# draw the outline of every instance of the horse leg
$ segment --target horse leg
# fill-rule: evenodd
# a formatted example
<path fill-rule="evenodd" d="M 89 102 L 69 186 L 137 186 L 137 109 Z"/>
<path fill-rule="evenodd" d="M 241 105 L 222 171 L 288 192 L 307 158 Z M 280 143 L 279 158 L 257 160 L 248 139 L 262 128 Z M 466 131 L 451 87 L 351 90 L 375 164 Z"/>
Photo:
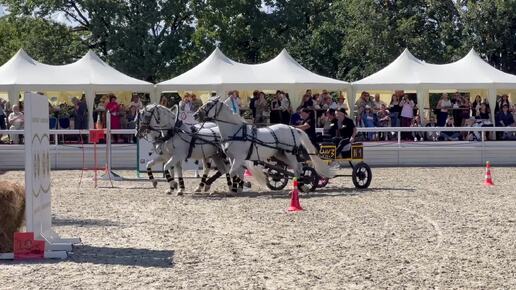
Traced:
<path fill-rule="evenodd" d="M 184 194 L 185 188 L 184 181 L 182 173 L 182 166 L 181 162 L 177 162 L 179 163 L 176 166 L 177 173 L 178 175 L 179 187 L 177 190 L 177 194 L 178 196 L 182 196 Z"/>
<path fill-rule="evenodd" d="M 158 187 L 157 186 L 157 182 L 154 178 L 152 170 L 152 167 L 155 162 L 155 160 L 153 159 L 148 162 L 146 166 L 147 170 L 148 177 L 150 181 L 151 181 L 154 188 Z"/>
<path fill-rule="evenodd" d="M 195 190 L 195 192 L 202 192 L 205 187 L 207 178 L 210 170 L 211 165 L 210 162 L 205 159 L 203 159 L 203 174 L 201 178 L 200 184 L 198 186 Z"/>
<path fill-rule="evenodd" d="M 173 156 L 164 166 L 164 170 L 166 179 L 169 184 L 170 188 L 168 189 L 166 193 L 170 195 L 178 186 L 178 185 L 174 180 L 174 168 L 173 166 L 175 161 Z"/>

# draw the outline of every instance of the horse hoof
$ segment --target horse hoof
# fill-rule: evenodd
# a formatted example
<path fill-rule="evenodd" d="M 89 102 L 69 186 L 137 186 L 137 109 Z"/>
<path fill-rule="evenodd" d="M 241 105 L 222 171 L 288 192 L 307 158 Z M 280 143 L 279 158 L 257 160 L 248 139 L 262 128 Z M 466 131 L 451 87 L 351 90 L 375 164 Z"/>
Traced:
<path fill-rule="evenodd" d="M 249 188 L 251 188 L 251 182 L 248 181 L 244 183 L 244 187 Z"/>
<path fill-rule="evenodd" d="M 184 189 L 181 189 L 177 190 L 177 191 L 176 195 L 179 196 L 183 196 L 184 194 Z"/>
<path fill-rule="evenodd" d="M 211 186 L 207 185 L 204 187 L 204 192 L 209 192 L 211 188 Z"/>
<path fill-rule="evenodd" d="M 198 186 L 194 191 L 195 193 L 199 193 L 202 192 L 203 188 L 200 186 Z"/>
<path fill-rule="evenodd" d="M 166 191 L 167 196 L 168 195 L 172 195 L 172 193 L 173 193 L 171 189 L 170 189 Z"/>
<path fill-rule="evenodd" d="M 158 185 L 157 181 L 153 181 L 152 184 L 154 188 L 157 188 L 157 183 Z"/>

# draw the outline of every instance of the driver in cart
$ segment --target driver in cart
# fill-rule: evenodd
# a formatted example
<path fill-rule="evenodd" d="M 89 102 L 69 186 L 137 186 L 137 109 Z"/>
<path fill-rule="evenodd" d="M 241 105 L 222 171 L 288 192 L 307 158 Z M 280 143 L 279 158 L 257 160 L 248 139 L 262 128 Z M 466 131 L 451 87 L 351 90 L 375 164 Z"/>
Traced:
<path fill-rule="evenodd" d="M 306 108 L 302 108 L 300 114 L 302 120 L 300 125 L 295 126 L 295 127 L 304 131 L 308 136 L 312 143 L 318 149 L 318 145 L 316 141 L 316 125 L 315 120 L 313 114 L 313 110 Z"/>
<path fill-rule="evenodd" d="M 349 118 L 345 109 L 342 108 L 338 110 L 337 120 L 338 119 L 340 124 L 338 132 L 338 138 L 335 138 L 335 144 L 337 145 L 336 154 L 341 156 L 344 158 L 349 158 L 351 149 L 351 144 L 354 142 L 357 131 L 356 127 L 352 119 Z"/>

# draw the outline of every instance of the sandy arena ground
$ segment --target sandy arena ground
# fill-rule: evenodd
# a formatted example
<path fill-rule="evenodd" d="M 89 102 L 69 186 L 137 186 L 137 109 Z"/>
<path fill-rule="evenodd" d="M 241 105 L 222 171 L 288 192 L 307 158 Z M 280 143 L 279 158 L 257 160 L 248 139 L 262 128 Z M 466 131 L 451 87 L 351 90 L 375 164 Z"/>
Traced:
<path fill-rule="evenodd" d="M 333 180 L 328 188 L 310 196 L 302 195 L 301 202 L 306 211 L 294 214 L 285 212 L 290 200 L 285 192 L 270 193 L 262 187 L 235 198 L 198 196 L 177 197 L 165 195 L 166 184 L 161 182 L 156 190 L 147 182 L 117 182 L 114 188 L 107 188 L 109 182 L 101 182 L 102 188 L 94 189 L 92 180 L 88 177 L 78 189 L 80 171 L 61 171 L 52 173 L 54 225 L 56 230 L 64 237 L 82 237 L 83 245 L 77 246 L 70 259 L 64 261 L 26 262 L 0 262 L 0 289 L 50 288 L 88 288 L 93 289 L 128 288 L 165 288 L 306 289 L 409 288 L 516 289 L 516 168 L 495 168 L 493 172 L 496 188 L 487 188 L 482 185 L 484 170 L 480 168 L 373 168 L 374 179 L 370 190 L 356 191 L 348 178 Z M 23 172 L 6 172 L 0 179 L 23 179 Z M 195 180 L 187 180 L 187 188 L 193 189 Z M 226 189 L 221 180 L 216 186 L 220 189 Z M 131 172 L 120 172 L 125 176 L 135 175 Z"/>

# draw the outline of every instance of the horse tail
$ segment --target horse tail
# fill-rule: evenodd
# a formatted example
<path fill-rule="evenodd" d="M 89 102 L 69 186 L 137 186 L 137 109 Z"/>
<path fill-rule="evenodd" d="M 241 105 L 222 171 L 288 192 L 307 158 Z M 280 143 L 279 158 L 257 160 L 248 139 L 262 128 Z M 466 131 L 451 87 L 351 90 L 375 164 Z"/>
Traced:
<path fill-rule="evenodd" d="M 267 184 L 267 179 L 264 173 L 262 168 L 254 165 L 253 162 L 249 161 L 246 161 L 245 164 L 246 168 L 251 172 L 252 176 L 258 185 L 259 184 L 263 185 Z"/>
<path fill-rule="evenodd" d="M 313 166 L 317 173 L 321 176 L 327 178 L 334 178 L 335 174 L 329 167 L 327 163 L 322 160 L 317 154 L 317 150 L 305 132 L 301 130 L 296 128 L 299 134 L 301 144 L 304 146 L 308 153 Z"/>

